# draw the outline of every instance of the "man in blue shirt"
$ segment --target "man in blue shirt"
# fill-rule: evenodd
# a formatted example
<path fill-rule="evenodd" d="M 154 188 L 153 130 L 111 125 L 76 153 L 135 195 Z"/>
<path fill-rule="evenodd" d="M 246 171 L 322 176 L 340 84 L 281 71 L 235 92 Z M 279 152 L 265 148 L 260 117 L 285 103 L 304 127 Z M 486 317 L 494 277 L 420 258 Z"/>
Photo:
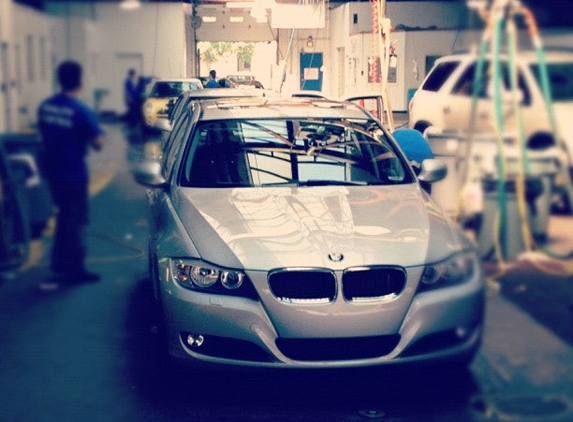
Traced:
<path fill-rule="evenodd" d="M 136 70 L 132 68 L 128 70 L 127 76 L 124 82 L 124 101 L 127 109 L 126 114 L 126 120 L 129 125 L 134 126 L 137 122 L 139 115 L 139 111 L 137 108 L 140 104 L 138 96 L 137 85 Z"/>
<path fill-rule="evenodd" d="M 79 99 L 82 86 L 82 66 L 74 61 L 65 61 L 58 68 L 58 76 L 61 92 L 43 101 L 38 110 L 38 123 L 44 146 L 44 169 L 54 201 L 58 209 L 56 230 L 51 259 L 51 269 L 57 276 L 51 279 L 57 289 L 57 281 L 71 282 L 80 281 L 99 281 L 99 275 L 87 271 L 84 263 L 86 253 L 83 236 L 83 228 L 88 223 L 89 177 L 87 164 L 85 159 L 89 148 L 100 150 L 103 146 L 103 133 L 95 113 Z"/>
<path fill-rule="evenodd" d="M 426 138 L 417 130 L 408 128 L 400 128 L 393 132 L 393 135 L 412 166 L 416 174 L 420 174 L 422 162 L 428 158 L 434 158 L 434 155 Z M 428 193 L 431 193 L 431 184 L 421 181 L 420 184 Z"/>
<path fill-rule="evenodd" d="M 206 84 L 205 87 L 206 88 L 219 88 L 219 84 L 216 79 L 216 72 L 215 70 L 211 70 L 209 74 L 209 79 Z"/>

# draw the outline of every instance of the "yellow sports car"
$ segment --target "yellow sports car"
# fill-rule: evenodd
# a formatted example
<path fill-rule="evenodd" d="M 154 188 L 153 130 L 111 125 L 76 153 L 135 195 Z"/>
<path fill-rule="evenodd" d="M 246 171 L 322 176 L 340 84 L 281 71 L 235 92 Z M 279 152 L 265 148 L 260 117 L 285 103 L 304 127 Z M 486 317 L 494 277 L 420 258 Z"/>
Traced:
<path fill-rule="evenodd" d="M 174 101 L 182 94 L 187 91 L 203 89 L 200 79 L 194 78 L 188 78 L 186 79 L 161 79 L 153 81 L 148 93 L 147 97 L 143 105 L 143 113 L 146 125 L 153 126 L 155 122 L 158 118 L 168 118 L 169 102 Z"/>

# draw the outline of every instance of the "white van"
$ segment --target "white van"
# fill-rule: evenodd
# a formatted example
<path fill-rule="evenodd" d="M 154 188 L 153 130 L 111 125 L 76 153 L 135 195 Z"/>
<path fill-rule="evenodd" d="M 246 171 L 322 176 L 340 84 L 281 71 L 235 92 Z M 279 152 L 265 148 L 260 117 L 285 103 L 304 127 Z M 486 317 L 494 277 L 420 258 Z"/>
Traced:
<path fill-rule="evenodd" d="M 558 145 L 565 152 L 560 160 L 561 169 L 566 166 L 570 171 L 560 173 L 557 199 L 559 208 L 569 213 L 573 210 L 573 189 L 570 182 L 573 171 L 573 50 L 561 49 L 548 49 L 545 54 L 553 101 L 558 137 L 552 129 L 548 110 L 540 83 L 540 67 L 534 51 L 520 52 L 517 58 L 518 79 L 520 107 L 522 113 L 527 145 L 528 149 L 539 150 Z M 477 53 L 466 53 L 446 56 L 438 59 L 411 100 L 409 106 L 409 126 L 423 132 L 431 126 L 447 131 L 467 132 L 470 128 L 472 115 L 473 85 L 478 57 Z M 477 107 L 473 129 L 478 133 L 496 133 L 495 122 L 496 118 L 493 99 L 492 57 L 488 56 L 485 61 L 484 71 L 478 94 Z M 504 134 L 517 133 L 517 115 L 510 89 L 511 85 L 506 55 L 501 57 Z"/>

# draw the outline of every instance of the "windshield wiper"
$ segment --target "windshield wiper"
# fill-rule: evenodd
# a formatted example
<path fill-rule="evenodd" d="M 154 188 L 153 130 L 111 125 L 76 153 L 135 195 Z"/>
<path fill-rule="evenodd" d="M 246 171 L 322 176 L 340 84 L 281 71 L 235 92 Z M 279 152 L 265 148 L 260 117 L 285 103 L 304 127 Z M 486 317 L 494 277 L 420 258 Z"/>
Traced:
<path fill-rule="evenodd" d="M 354 181 L 332 180 L 310 179 L 303 181 L 289 181 L 273 183 L 268 183 L 261 185 L 264 186 L 314 186 L 365 186 L 369 183 L 362 181 Z"/>

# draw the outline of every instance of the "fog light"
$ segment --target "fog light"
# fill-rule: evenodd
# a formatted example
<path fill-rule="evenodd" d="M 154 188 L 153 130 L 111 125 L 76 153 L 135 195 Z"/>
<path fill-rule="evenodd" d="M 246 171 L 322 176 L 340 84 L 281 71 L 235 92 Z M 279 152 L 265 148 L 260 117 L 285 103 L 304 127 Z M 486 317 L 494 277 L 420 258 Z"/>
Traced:
<path fill-rule="evenodd" d="M 200 335 L 188 334 L 187 338 L 187 342 L 188 346 L 193 347 L 199 347 L 204 343 L 204 339 L 203 335 Z"/>

